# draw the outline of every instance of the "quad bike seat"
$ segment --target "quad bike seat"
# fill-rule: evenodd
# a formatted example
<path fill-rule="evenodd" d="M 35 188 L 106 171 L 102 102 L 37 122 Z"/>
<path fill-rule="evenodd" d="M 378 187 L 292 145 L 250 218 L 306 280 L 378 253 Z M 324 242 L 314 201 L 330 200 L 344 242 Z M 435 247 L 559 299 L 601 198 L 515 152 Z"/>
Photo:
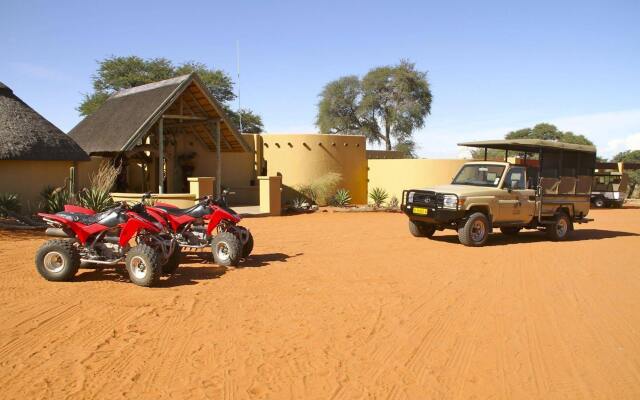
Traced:
<path fill-rule="evenodd" d="M 191 207 L 182 209 L 179 208 L 160 206 L 157 207 L 166 211 L 170 214 L 175 216 L 188 215 L 195 218 L 201 218 L 210 213 L 210 208 L 201 204 L 197 204 Z"/>
<path fill-rule="evenodd" d="M 57 213 L 56 215 L 64 218 L 70 221 L 77 222 L 84 225 L 98 224 L 111 227 L 116 225 L 121 222 L 122 222 L 119 217 L 119 214 L 113 210 L 108 210 L 103 212 L 91 215 L 80 213 L 69 212 L 65 211 Z"/>

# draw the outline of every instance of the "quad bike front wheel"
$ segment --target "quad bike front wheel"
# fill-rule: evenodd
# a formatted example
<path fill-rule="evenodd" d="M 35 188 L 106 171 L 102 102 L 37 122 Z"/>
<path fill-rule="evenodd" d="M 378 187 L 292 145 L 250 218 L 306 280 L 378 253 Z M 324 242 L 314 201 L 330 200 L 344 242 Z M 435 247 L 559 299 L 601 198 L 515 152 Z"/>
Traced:
<path fill-rule="evenodd" d="M 145 244 L 141 244 L 132 248 L 127 254 L 125 262 L 126 268 L 131 281 L 136 285 L 148 287 L 154 286 L 158 281 L 162 272 L 159 256 L 155 249 Z"/>
<path fill-rule="evenodd" d="M 36 253 L 35 261 L 37 270 L 41 276 L 50 281 L 71 281 L 79 269 L 80 263 L 80 258 L 79 253 L 72 240 L 49 240 L 42 245 Z"/>
<path fill-rule="evenodd" d="M 212 239 L 211 249 L 215 263 L 222 266 L 237 266 L 242 256 L 243 247 L 241 241 L 236 236 L 229 232 L 221 232 Z"/>

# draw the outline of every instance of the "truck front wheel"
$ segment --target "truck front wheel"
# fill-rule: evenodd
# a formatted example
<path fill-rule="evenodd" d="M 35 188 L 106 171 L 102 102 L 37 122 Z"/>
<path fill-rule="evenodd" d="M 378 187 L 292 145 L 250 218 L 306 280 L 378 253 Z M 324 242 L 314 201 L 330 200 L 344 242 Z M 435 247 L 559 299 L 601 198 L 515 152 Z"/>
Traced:
<path fill-rule="evenodd" d="M 489 235 L 489 222 L 487 217 L 482 212 L 475 212 L 469 216 L 466 222 L 458 228 L 458 235 L 460 243 L 466 246 L 477 247 L 483 246 L 487 242 Z"/>
<path fill-rule="evenodd" d="M 436 229 L 434 225 L 418 221 L 409 220 L 409 230 L 412 235 L 416 237 L 432 237 Z"/>

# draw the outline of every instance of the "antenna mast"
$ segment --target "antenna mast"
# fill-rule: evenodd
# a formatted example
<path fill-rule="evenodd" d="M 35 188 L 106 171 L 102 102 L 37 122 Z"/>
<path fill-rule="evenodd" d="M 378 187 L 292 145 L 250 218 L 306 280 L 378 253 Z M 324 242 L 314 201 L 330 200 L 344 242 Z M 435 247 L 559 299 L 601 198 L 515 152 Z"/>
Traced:
<path fill-rule="evenodd" d="M 238 101 L 238 107 L 239 127 L 240 133 L 243 133 L 242 119 L 241 110 L 241 95 L 240 72 L 240 47 L 239 40 L 237 40 L 237 75 L 237 79 L 238 95 L 237 93 Z"/>

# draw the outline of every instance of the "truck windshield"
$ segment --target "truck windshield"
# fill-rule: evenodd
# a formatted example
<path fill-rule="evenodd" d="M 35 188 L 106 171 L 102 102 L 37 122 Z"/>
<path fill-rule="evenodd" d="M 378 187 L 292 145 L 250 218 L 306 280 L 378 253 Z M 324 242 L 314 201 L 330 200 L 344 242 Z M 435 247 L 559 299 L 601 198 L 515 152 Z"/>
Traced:
<path fill-rule="evenodd" d="M 491 165 L 487 164 L 475 165 L 464 165 L 463 167 L 454 179 L 452 183 L 462 185 L 468 185 L 492 187 L 497 187 L 504 172 L 505 168 L 503 165 Z"/>

